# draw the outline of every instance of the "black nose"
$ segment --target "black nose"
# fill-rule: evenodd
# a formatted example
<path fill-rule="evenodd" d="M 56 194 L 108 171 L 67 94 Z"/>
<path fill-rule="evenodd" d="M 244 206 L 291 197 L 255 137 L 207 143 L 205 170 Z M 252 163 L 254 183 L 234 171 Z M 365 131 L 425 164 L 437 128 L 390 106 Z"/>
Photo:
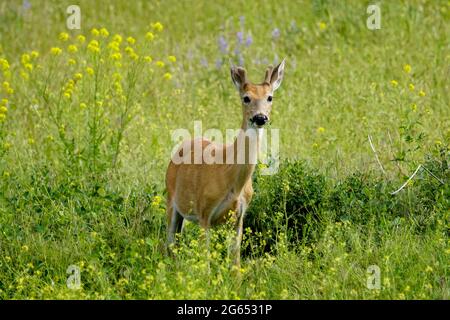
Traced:
<path fill-rule="evenodd" d="M 257 114 L 252 118 L 252 122 L 258 124 L 256 125 L 261 126 L 267 123 L 268 119 L 269 118 L 265 115 L 261 114 Z"/>

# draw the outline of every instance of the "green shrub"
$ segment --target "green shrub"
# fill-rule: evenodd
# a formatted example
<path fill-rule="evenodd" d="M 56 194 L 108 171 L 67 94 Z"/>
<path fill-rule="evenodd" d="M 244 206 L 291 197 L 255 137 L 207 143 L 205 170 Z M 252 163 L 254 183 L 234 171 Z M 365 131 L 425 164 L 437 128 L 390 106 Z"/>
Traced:
<path fill-rule="evenodd" d="M 255 192 L 254 197 L 247 212 L 245 220 L 245 226 L 255 232 L 259 243 L 259 250 L 266 251 L 272 247 L 280 233 L 284 235 L 292 242 L 302 239 L 307 230 L 307 223 L 323 206 L 326 194 L 327 184 L 324 176 L 311 169 L 302 161 L 286 161 L 280 165 L 279 172 L 274 175 L 268 176 L 263 176 L 257 173 L 254 186 Z"/>
<path fill-rule="evenodd" d="M 347 221 L 363 227 L 371 224 L 381 226 L 387 225 L 388 227 L 409 221 L 417 232 L 421 232 L 426 227 L 433 227 L 441 213 L 448 209 L 450 196 L 449 180 L 448 149 L 442 147 L 440 150 L 428 155 L 423 164 L 424 169 L 401 191 L 394 195 L 390 194 L 403 184 L 403 180 L 388 180 L 370 173 L 354 173 L 347 177 L 334 181 L 325 179 L 323 175 L 310 168 L 302 161 L 288 161 L 281 164 L 279 172 L 271 176 L 262 176 L 256 173 L 254 186 L 255 194 L 246 216 L 245 226 L 251 229 L 253 235 L 246 245 L 246 253 L 259 253 L 273 250 L 278 237 L 283 234 L 291 244 L 308 241 L 309 230 L 313 229 L 320 234 L 320 221 L 325 220 L 340 222 Z"/>

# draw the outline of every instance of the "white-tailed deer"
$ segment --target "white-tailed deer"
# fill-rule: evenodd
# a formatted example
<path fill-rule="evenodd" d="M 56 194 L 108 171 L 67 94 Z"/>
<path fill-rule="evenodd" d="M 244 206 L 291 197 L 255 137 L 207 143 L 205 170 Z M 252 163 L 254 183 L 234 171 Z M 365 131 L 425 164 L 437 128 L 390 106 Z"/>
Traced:
<path fill-rule="evenodd" d="M 213 143 L 203 138 L 183 142 L 170 161 L 166 174 L 168 233 L 168 241 L 169 245 L 174 242 L 176 233 L 181 232 L 183 219 L 194 221 L 207 230 L 212 226 L 225 222 L 230 211 L 235 214 L 236 222 L 236 239 L 233 247 L 234 263 L 240 266 L 240 247 L 242 238 L 244 214 L 251 200 L 253 192 L 252 183 L 252 175 L 255 168 L 263 127 L 269 120 L 274 91 L 280 86 L 283 77 L 285 64 L 284 60 L 275 68 L 267 67 L 263 84 L 254 84 L 249 82 L 244 68 L 231 66 L 231 78 L 239 92 L 242 103 L 242 112 L 243 118 L 241 128 L 233 144 L 225 145 Z M 216 158 L 216 162 L 207 161 L 203 158 L 205 149 Z M 174 156 L 184 159 L 181 163 L 174 160 Z M 256 139 L 256 143 L 251 143 L 252 132 Z"/>

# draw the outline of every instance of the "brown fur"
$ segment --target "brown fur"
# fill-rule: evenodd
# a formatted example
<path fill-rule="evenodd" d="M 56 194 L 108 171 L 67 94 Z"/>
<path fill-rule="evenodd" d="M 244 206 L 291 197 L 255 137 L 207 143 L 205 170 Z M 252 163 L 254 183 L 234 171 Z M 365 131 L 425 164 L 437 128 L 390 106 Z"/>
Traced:
<path fill-rule="evenodd" d="M 200 164 L 194 164 L 194 145 L 199 142 L 202 151 L 209 147 L 217 152 L 221 150 L 225 160 L 227 154 L 233 150 L 236 159 L 237 149 L 237 139 L 233 144 L 227 145 L 213 144 L 204 138 L 183 142 L 178 151 L 179 155 L 183 156 L 184 147 L 190 144 L 191 156 L 191 164 L 176 164 L 171 160 L 166 173 L 167 201 L 167 216 L 169 228 L 172 224 L 172 219 L 177 216 L 174 212 L 174 204 L 179 213 L 185 217 L 195 217 L 199 224 L 205 229 L 225 221 L 230 211 L 235 213 L 237 233 L 237 240 L 236 249 L 238 253 L 235 262 L 239 265 L 239 249 L 242 236 L 243 218 L 245 211 L 249 204 L 253 195 L 252 176 L 256 165 L 250 163 L 240 164 L 225 164 L 208 164 L 203 161 L 202 153 L 198 155 Z M 269 67 L 265 76 L 265 82 L 261 84 L 252 84 L 247 81 L 245 69 L 241 68 L 231 69 L 231 76 L 239 90 L 241 97 L 248 95 L 251 99 L 251 103 L 242 107 L 243 118 L 241 127 L 244 131 L 248 128 L 250 119 L 257 114 L 263 114 L 269 117 L 271 108 L 271 103 L 267 101 L 268 95 L 272 93 L 272 84 L 274 80 L 273 68 Z M 246 160 L 250 155 L 258 152 L 259 141 L 256 147 L 247 142 L 245 148 Z"/>

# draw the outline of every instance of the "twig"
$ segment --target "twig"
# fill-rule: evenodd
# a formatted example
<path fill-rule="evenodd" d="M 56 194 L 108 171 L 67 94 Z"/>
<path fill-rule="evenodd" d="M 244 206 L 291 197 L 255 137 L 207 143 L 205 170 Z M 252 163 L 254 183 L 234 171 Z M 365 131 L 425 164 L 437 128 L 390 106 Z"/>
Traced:
<path fill-rule="evenodd" d="M 445 183 L 439 178 L 435 175 L 429 170 L 424 166 L 423 167 L 427 172 L 428 173 L 433 177 L 439 181 L 440 183 L 444 185 Z"/>
<path fill-rule="evenodd" d="M 397 190 L 391 193 L 391 195 L 394 195 L 400 191 L 408 184 L 410 180 L 414 178 L 414 177 L 422 166 L 420 163 L 419 165 L 415 171 L 414 172 L 402 186 Z"/>
<path fill-rule="evenodd" d="M 372 140 L 370 135 L 369 133 L 368 138 L 369 142 L 372 149 L 375 155 L 377 161 L 383 173 L 383 174 L 387 174 L 386 173 L 380 161 L 377 153 L 373 145 Z"/>

